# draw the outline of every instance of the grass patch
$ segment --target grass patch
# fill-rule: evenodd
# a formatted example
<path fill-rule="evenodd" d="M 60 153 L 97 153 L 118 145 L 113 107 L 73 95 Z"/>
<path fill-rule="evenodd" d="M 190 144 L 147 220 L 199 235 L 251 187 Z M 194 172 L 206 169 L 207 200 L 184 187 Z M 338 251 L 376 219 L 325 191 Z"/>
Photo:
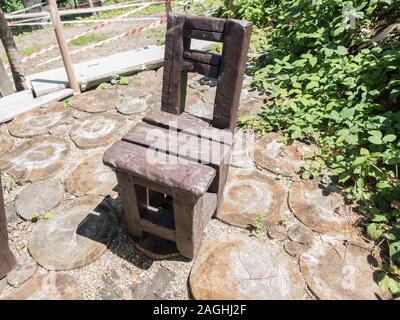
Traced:
<path fill-rule="evenodd" d="M 97 35 L 99 34 L 89 34 L 91 35 L 86 35 L 78 38 L 72 41 L 72 44 L 76 46 L 84 46 L 88 44 L 102 41 L 108 38 L 107 37 L 107 36 L 103 34 Z"/>

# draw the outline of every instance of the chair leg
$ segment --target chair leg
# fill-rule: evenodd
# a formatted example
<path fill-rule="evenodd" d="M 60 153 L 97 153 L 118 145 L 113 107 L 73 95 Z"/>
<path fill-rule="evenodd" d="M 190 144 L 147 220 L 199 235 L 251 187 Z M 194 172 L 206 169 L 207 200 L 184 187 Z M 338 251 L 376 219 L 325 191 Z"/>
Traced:
<path fill-rule="evenodd" d="M 176 192 L 173 198 L 174 218 L 175 222 L 176 244 L 178 250 L 180 254 L 190 259 L 194 258 L 201 244 L 202 228 L 202 222 L 200 218 L 203 198 L 197 199 L 192 199 L 187 194 Z"/>
<path fill-rule="evenodd" d="M 141 225 L 140 216 L 140 208 L 147 205 L 147 193 L 146 188 L 135 184 L 131 176 L 125 173 L 117 172 L 117 178 L 121 188 L 120 194 L 121 194 L 124 210 L 125 221 L 126 221 L 128 232 L 133 236 L 141 238 L 143 237 L 143 233 Z"/>

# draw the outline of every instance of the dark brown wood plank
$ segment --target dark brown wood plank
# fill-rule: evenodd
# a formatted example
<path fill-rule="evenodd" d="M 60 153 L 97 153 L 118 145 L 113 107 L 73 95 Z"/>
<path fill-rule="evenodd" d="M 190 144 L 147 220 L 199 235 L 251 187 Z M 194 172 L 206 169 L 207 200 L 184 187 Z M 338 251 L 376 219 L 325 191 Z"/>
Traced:
<path fill-rule="evenodd" d="M 144 147 L 150 147 L 159 151 L 175 154 L 179 157 L 198 162 L 214 165 L 218 167 L 225 163 L 229 163 L 229 155 L 231 147 L 227 145 L 217 142 L 181 132 L 173 131 L 145 123 L 138 123 L 132 130 L 122 137 L 122 140 L 140 145 Z"/>
<path fill-rule="evenodd" d="M 196 16 L 186 16 L 185 28 L 190 29 L 194 29 L 203 30 L 211 32 L 215 32 L 222 33 L 224 32 L 226 20 L 225 19 L 215 18 Z"/>
<path fill-rule="evenodd" d="M 183 56 L 185 59 L 189 59 L 200 63 L 207 64 L 214 66 L 219 66 L 221 61 L 221 55 L 216 53 L 211 52 L 207 52 L 199 50 L 189 50 L 183 52 Z"/>
<path fill-rule="evenodd" d="M 122 172 L 116 171 L 118 182 L 121 188 L 120 192 L 123 204 L 124 210 L 124 216 L 129 234 L 133 236 L 139 237 L 143 236 L 141 223 L 140 218 L 140 203 L 147 202 L 142 196 L 146 197 L 145 193 L 139 192 L 139 198 L 137 195 L 134 183 L 130 175 Z"/>
<path fill-rule="evenodd" d="M 103 159 L 104 164 L 113 168 L 117 171 L 124 172 L 134 176 L 134 180 L 141 178 L 145 178 L 163 186 L 170 188 L 174 188 L 196 196 L 200 196 L 204 194 L 213 180 L 216 172 L 212 167 L 197 163 L 143 147 L 124 141 L 116 141 L 105 153 Z M 137 183 L 143 186 L 148 186 L 143 183 Z"/>
<path fill-rule="evenodd" d="M 166 35 L 166 41 L 164 57 L 164 65 L 163 80 L 162 95 L 161 110 L 174 114 L 179 114 L 183 112 L 184 106 L 181 102 L 181 90 L 182 84 L 181 73 L 183 61 L 184 42 L 183 33 L 183 29 L 185 21 L 185 16 L 171 16 L 168 21 Z"/>
<path fill-rule="evenodd" d="M 222 58 L 219 75 L 219 82 L 216 93 L 215 105 L 212 125 L 217 128 L 224 129 L 229 128 L 232 132 L 236 125 L 236 118 L 239 105 L 244 73 L 252 26 L 250 22 L 234 20 L 228 20 L 225 26 Z"/>
<path fill-rule="evenodd" d="M 185 28 L 183 33 L 184 37 L 188 37 L 189 38 L 203 40 L 215 42 L 223 42 L 224 33 L 220 32 L 214 32 L 202 30 L 194 29 L 189 29 Z"/>
<path fill-rule="evenodd" d="M 209 139 L 229 145 L 233 145 L 233 134 L 228 130 L 223 130 L 211 127 L 207 122 L 203 120 L 185 112 L 178 116 L 170 114 L 165 112 L 159 111 L 152 111 L 146 115 L 143 119 L 144 122 L 159 126 L 159 127 L 175 129 L 178 131 L 193 135 L 194 135 Z"/>
<path fill-rule="evenodd" d="M 209 220 L 215 211 L 216 209 L 216 195 L 211 193 L 207 193 L 195 202 L 188 200 L 182 193 L 177 193 L 173 200 L 175 223 L 176 244 L 179 251 L 183 256 L 193 259 L 196 255 L 201 245 L 203 232 Z"/>
<path fill-rule="evenodd" d="M 214 66 L 207 64 L 205 64 L 194 61 L 187 60 L 185 59 L 183 66 L 183 70 L 190 72 L 195 72 L 204 76 L 212 78 L 218 78 L 219 72 L 219 66 Z"/>

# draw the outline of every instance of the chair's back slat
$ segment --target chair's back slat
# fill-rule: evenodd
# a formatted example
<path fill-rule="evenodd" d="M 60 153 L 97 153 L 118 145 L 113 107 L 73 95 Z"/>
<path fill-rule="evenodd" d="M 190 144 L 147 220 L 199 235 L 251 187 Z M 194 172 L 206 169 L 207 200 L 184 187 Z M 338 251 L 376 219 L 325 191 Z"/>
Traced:
<path fill-rule="evenodd" d="M 251 25 L 246 22 L 228 20 L 225 27 L 222 57 L 219 74 L 219 82 L 217 87 L 213 117 L 213 121 L 212 125 L 217 128 L 223 129 L 228 128 L 232 130 L 235 128 L 237 112 L 239 106 L 241 90 L 243 83 L 246 59 L 250 40 L 251 29 Z"/>
<path fill-rule="evenodd" d="M 208 77 L 217 78 L 218 82 L 215 99 L 212 126 L 217 128 L 234 130 L 245 68 L 246 59 L 250 38 L 252 23 L 242 21 L 203 17 L 183 16 L 171 16 L 168 22 L 166 41 L 162 99 L 162 111 L 180 115 L 185 109 L 185 104 L 187 80 L 187 72 L 195 72 Z M 222 55 L 190 49 L 191 38 L 224 43 Z"/>

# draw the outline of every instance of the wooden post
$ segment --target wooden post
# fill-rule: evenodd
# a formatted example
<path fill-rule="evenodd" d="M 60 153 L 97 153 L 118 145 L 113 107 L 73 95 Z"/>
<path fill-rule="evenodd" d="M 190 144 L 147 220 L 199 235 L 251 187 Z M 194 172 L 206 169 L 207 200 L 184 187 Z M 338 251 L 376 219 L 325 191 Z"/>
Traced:
<path fill-rule="evenodd" d="M 166 15 L 168 22 L 169 20 L 169 19 L 172 13 L 171 4 L 170 0 L 166 0 L 165 3 Z"/>
<path fill-rule="evenodd" d="M 0 178 L 0 280 L 8 274 L 16 264 L 15 258 L 8 245 L 7 223 L 6 220 L 4 204 L 3 197 L 3 193 L 1 181 L 1 175 Z"/>
<path fill-rule="evenodd" d="M 14 93 L 14 90 L 11 82 L 7 74 L 7 72 L 1 60 L 0 61 L 0 97 L 3 97 L 11 94 Z"/>
<path fill-rule="evenodd" d="M 70 88 L 80 94 L 80 88 L 76 80 L 75 74 L 73 69 L 73 65 L 69 53 L 68 48 L 66 44 L 64 32 L 62 26 L 60 17 L 58 11 L 57 5 L 55 0 L 47 0 L 50 12 L 50 15 L 55 28 L 55 32 L 56 34 L 57 40 L 61 53 L 68 79 Z"/>

